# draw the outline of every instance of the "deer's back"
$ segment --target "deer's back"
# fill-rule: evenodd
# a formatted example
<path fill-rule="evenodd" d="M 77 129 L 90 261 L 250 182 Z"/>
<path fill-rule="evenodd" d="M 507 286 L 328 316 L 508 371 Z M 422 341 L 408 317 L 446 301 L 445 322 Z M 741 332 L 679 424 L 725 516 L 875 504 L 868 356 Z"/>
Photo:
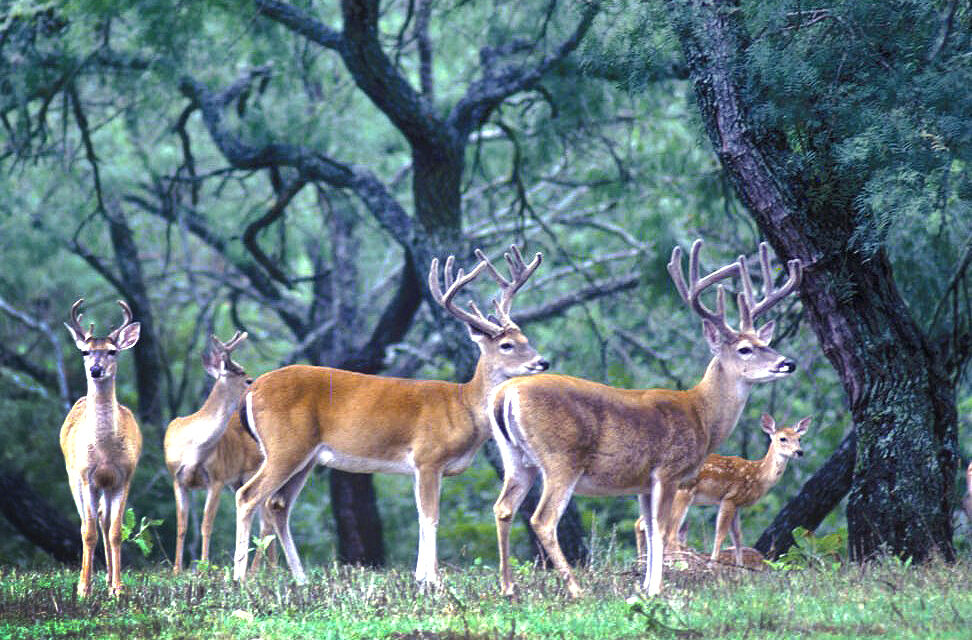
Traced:
<path fill-rule="evenodd" d="M 471 412 L 461 398 L 461 385 L 439 381 L 403 379 L 362 374 L 324 367 L 293 365 L 261 375 L 250 387 L 255 430 L 268 450 L 275 447 L 307 450 L 322 445 L 335 452 L 363 460 L 399 458 L 407 453 L 418 459 L 426 449 L 437 451 L 467 444 L 472 434 Z"/>
<path fill-rule="evenodd" d="M 649 488 L 655 472 L 677 479 L 693 475 L 701 462 L 698 451 L 707 445 L 706 435 L 700 430 L 689 392 L 658 390 L 625 390 L 578 378 L 553 374 L 541 374 L 534 376 L 511 379 L 500 386 L 494 402 L 494 411 L 500 410 L 503 402 L 510 402 L 512 407 L 512 437 L 525 441 L 534 457 L 581 468 L 583 475 L 577 486 L 577 492 L 588 494 L 625 493 Z"/>
<path fill-rule="evenodd" d="M 733 456 L 725 456 L 715 454 L 707 456 L 696 479 L 689 485 L 694 492 L 693 504 L 717 504 L 723 500 L 730 500 L 738 506 L 748 506 L 756 502 L 764 495 L 766 488 L 759 477 L 760 462 Z"/>

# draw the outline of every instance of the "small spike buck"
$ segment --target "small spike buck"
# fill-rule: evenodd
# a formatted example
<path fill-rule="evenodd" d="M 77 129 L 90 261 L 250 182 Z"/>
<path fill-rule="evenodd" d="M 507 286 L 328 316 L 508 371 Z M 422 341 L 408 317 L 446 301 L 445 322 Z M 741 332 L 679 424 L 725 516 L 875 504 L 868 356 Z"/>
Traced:
<path fill-rule="evenodd" d="M 470 272 L 453 275 L 454 259 L 451 255 L 444 265 L 445 292 L 440 285 L 438 259 L 432 260 L 428 283 L 434 300 L 467 326 L 470 337 L 481 351 L 473 379 L 462 384 L 431 380 L 414 380 L 361 374 L 327 367 L 294 365 L 266 373 L 255 380 L 245 398 L 246 417 L 266 457 L 256 474 L 237 493 L 237 533 L 234 577 L 244 579 L 251 520 L 255 509 L 273 495 L 285 505 L 273 511 L 273 525 L 295 579 L 307 581 L 289 531 L 289 512 L 310 471 L 317 463 L 351 472 L 413 474 L 419 521 L 419 545 L 415 576 L 421 583 L 438 584 L 436 539 L 441 476 L 462 473 L 491 432 L 485 409 L 487 393 L 505 379 L 545 371 L 548 365 L 509 316 L 514 295 L 541 263 L 541 253 L 527 266 L 515 245 L 506 256 L 512 279 L 502 277 L 480 250 L 475 251 L 480 263 Z M 471 302 L 469 311 L 455 305 L 455 295 L 485 270 L 501 286 L 501 299 L 495 302 L 497 317 L 486 316 Z"/>
<path fill-rule="evenodd" d="M 142 436 L 133 413 L 116 401 L 115 380 L 118 353 L 135 345 L 140 335 L 140 323 L 133 322 L 130 308 L 124 301 L 118 300 L 125 316 L 122 324 L 103 338 L 94 337 L 94 324 L 87 331 L 82 328 L 80 309 L 84 298 L 76 301 L 71 309 L 71 322 L 65 325 L 83 356 L 87 383 L 87 395 L 78 399 L 67 415 L 60 432 L 60 441 L 72 494 L 81 519 L 82 565 L 77 591 L 80 598 L 90 594 L 93 556 L 97 542 L 99 524 L 105 549 L 109 589 L 113 595 L 122 592 L 121 565 L 122 524 L 131 481 L 141 452 Z"/>
<path fill-rule="evenodd" d="M 490 402 L 490 418 L 504 464 L 504 485 L 494 506 L 500 557 L 501 584 L 504 595 L 515 593 L 509 559 L 509 536 L 513 516 L 539 472 L 543 478 L 543 491 L 530 522 L 550 559 L 563 576 L 572 597 L 582 594 L 556 539 L 556 526 L 572 494 L 600 496 L 638 494 L 641 514 L 651 524 L 645 588 L 650 596 L 661 591 L 663 539 L 668 529 L 672 501 L 679 485 L 695 476 L 704 459 L 731 433 L 755 383 L 778 379 L 795 371 L 795 363 L 769 347 L 774 325 L 772 321 L 757 330 L 752 322 L 793 291 L 801 279 L 801 262 L 792 259 L 788 264 L 789 276 L 782 288 L 774 289 L 766 244 L 760 246 L 765 297 L 757 303 L 743 257 L 700 279 L 698 255 L 702 244 L 698 239 L 691 248 L 688 287 L 683 278 L 680 247 L 674 249 L 668 269 L 683 300 L 702 318 L 703 331 L 713 356 L 700 383 L 686 391 L 620 389 L 579 378 L 548 374 L 508 380 L 496 389 Z M 741 328 L 735 330 L 726 323 L 723 286 L 717 288 L 717 309 L 713 312 L 700 301 L 702 291 L 735 275 L 743 285 L 738 297 Z"/>
<path fill-rule="evenodd" d="M 721 547 L 727 533 L 731 534 L 733 543 L 732 556 L 736 566 L 743 566 L 743 545 L 741 532 L 740 509 L 754 504 L 764 497 L 781 478 L 791 458 L 804 456 L 800 441 L 810 425 L 811 417 L 804 418 L 792 427 L 784 426 L 778 429 L 771 415 L 763 413 L 760 428 L 771 438 L 767 452 L 761 460 L 749 460 L 738 457 L 713 454 L 706 458 L 696 477 L 680 487 L 673 501 L 670 529 L 666 541 L 666 550 L 679 547 L 677 536 L 690 505 L 719 505 L 714 546 L 709 560 L 719 562 Z M 635 527 L 639 559 L 643 556 L 645 539 L 644 519 L 639 518 Z"/>
<path fill-rule="evenodd" d="M 202 407 L 192 415 L 174 418 L 167 427 L 164 442 L 165 463 L 172 477 L 177 511 L 177 538 L 173 571 L 179 574 L 183 565 L 185 535 L 187 530 L 190 490 L 205 488 L 207 492 L 201 527 L 202 546 L 200 562 L 209 562 L 210 540 L 222 489 L 228 485 L 236 492 L 255 472 L 264 459 L 256 441 L 243 427 L 238 412 L 245 392 L 252 381 L 242 366 L 232 360 L 232 352 L 246 340 L 248 333 L 238 331 L 230 341 L 223 343 L 214 335 L 210 337 L 210 345 L 202 357 L 204 369 L 216 381 Z M 268 534 L 269 516 L 261 509 L 261 536 Z M 260 560 L 257 553 L 254 564 Z"/>

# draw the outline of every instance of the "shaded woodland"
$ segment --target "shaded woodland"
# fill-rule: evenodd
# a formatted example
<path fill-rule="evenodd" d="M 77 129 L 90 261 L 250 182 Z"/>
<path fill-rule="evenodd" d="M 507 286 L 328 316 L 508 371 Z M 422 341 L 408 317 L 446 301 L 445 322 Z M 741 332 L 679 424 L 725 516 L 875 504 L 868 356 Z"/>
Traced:
<path fill-rule="evenodd" d="M 806 455 L 746 519 L 747 541 L 774 555 L 788 548 L 794 527 L 845 532 L 852 558 L 888 552 L 917 560 L 967 549 L 955 511 L 965 488 L 959 473 L 972 454 L 972 399 L 967 368 L 972 349 L 972 125 L 972 14 L 966 3 L 537 1 L 389 0 L 111 3 L 79 0 L 58 5 L 18 0 L 0 3 L 0 170 L 0 427 L 7 443 L 0 457 L 0 562 L 27 566 L 79 557 L 80 543 L 56 434 L 65 412 L 86 387 L 79 357 L 63 326 L 75 298 L 87 298 L 87 317 L 103 329 L 117 322 L 117 299 L 125 299 L 142 326 L 139 344 L 120 358 L 118 398 L 135 411 L 146 441 L 130 501 L 137 514 L 164 519 L 154 560 L 172 557 L 174 502 L 160 447 L 167 421 L 198 409 L 210 386 L 199 360 L 211 332 L 225 340 L 241 329 L 251 337 L 234 357 L 254 376 L 297 361 L 394 376 L 466 380 L 477 356 L 461 325 L 431 303 L 426 281 L 431 258 L 452 255 L 468 266 L 477 247 L 495 259 L 512 243 L 546 258 L 518 300 L 514 318 L 556 371 L 624 387 L 688 388 L 701 376 L 708 352 L 696 318 L 684 307 L 664 268 L 673 247 L 702 236 L 714 266 L 769 242 L 779 264 L 796 257 L 805 264 L 801 292 L 775 311 L 777 345 L 799 363 L 796 375 L 754 392 L 736 430 L 719 451 L 756 459 L 766 450 L 758 418 L 765 411 L 782 423 L 813 415 Z M 318 470 L 301 496 L 292 525 L 306 563 L 411 564 L 416 532 L 410 479 Z M 440 532 L 443 561 L 460 564 L 496 556 L 491 507 L 499 488 L 497 451 L 488 443 L 472 470 L 445 482 Z M 634 500 L 575 500 L 559 534 L 569 559 L 582 561 L 591 543 L 633 546 Z M 226 494 L 218 521 L 216 552 L 230 557 L 233 498 Z M 711 539 L 711 512 L 691 510 L 689 540 Z M 513 547 L 525 559 L 534 553 L 526 527 L 520 526 Z M 495 293 L 486 284 L 475 291 L 482 305 Z"/>

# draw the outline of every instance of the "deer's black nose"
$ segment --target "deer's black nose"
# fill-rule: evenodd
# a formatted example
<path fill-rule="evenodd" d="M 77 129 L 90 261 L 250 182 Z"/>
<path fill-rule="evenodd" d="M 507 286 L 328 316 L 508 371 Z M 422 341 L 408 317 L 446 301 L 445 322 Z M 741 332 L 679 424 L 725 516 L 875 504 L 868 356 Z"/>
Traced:
<path fill-rule="evenodd" d="M 93 365 L 90 369 L 91 377 L 97 379 L 103 375 L 104 371 L 103 367 L 100 365 Z"/>
<path fill-rule="evenodd" d="M 803 457 L 804 453 L 802 449 L 795 451 L 795 455 L 798 457 Z"/>
<path fill-rule="evenodd" d="M 549 368 L 550 364 L 547 360 L 544 359 L 539 361 L 536 365 L 537 368 L 541 371 L 545 371 Z"/>
<path fill-rule="evenodd" d="M 776 366 L 776 371 L 780 373 L 793 373 L 796 369 L 796 365 L 795 361 L 788 359 L 784 359 Z"/>

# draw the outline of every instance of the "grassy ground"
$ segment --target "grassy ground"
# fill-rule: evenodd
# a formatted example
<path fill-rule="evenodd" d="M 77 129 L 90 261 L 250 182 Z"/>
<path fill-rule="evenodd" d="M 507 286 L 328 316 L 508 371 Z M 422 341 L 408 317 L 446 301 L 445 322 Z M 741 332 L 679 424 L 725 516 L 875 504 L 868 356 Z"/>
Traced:
<path fill-rule="evenodd" d="M 308 586 L 295 586 L 283 570 L 260 575 L 239 587 L 222 567 L 175 577 L 163 570 L 126 572 L 127 595 L 110 599 L 100 574 L 92 597 L 80 603 L 74 594 L 76 575 L 73 571 L 27 572 L 0 568 L 0 638 L 102 638 L 170 640 L 185 638 L 227 639 L 384 638 L 423 640 L 553 638 L 963 638 L 972 638 L 972 561 L 967 558 L 955 564 L 914 567 L 892 560 L 867 565 L 764 572 L 729 569 L 716 573 L 674 569 L 666 572 L 666 590 L 661 598 L 643 599 L 636 590 L 641 578 L 631 566 L 602 566 L 578 572 L 587 596 L 575 602 L 568 599 L 556 574 L 526 566 L 518 567 L 519 600 L 513 603 L 499 597 L 495 569 L 483 566 L 444 570 L 444 586 L 431 594 L 420 591 L 407 571 L 377 571 L 335 567 L 311 572 Z"/>

